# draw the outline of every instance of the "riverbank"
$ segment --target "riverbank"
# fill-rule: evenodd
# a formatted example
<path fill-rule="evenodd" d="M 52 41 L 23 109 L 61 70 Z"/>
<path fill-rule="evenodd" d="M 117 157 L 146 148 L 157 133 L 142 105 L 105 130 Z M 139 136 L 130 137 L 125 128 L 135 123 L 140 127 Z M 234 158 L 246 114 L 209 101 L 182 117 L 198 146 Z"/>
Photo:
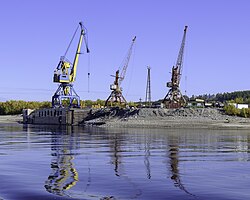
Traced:
<path fill-rule="evenodd" d="M 104 127 L 129 127 L 168 128 L 198 128 L 221 129 L 250 129 L 250 119 L 234 116 L 230 116 L 225 114 L 222 109 L 212 108 L 189 108 L 173 109 L 153 108 L 130 109 L 111 108 L 109 109 L 99 109 L 92 112 L 88 117 L 83 120 L 82 124 L 87 125 L 98 125 Z"/>
<path fill-rule="evenodd" d="M 174 109 L 152 108 L 129 109 L 115 108 L 107 108 L 103 109 L 94 109 L 90 111 L 87 117 L 85 117 L 79 125 L 82 126 L 90 126 L 113 127 L 127 127 L 150 128 L 197 128 L 220 129 L 250 129 L 250 118 L 245 118 L 234 116 L 230 116 L 225 114 L 222 110 L 214 108 L 188 108 Z M 5 124 L 14 124 L 22 122 L 22 115 L 0 115 L 0 123 Z"/>
<path fill-rule="evenodd" d="M 172 120 L 161 119 L 159 120 L 140 119 L 136 120 L 132 120 L 122 121 L 113 120 L 109 121 L 104 124 L 103 124 L 99 126 L 106 127 L 123 127 L 154 128 L 198 128 L 217 129 L 250 129 L 250 122 L 246 122 L 234 121 L 231 122 L 218 120 L 207 120 L 203 119 L 203 120 L 184 119 Z"/>
<path fill-rule="evenodd" d="M 0 123 L 5 124 L 14 124 L 19 123 L 23 121 L 23 119 L 22 115 L 0 115 Z"/>

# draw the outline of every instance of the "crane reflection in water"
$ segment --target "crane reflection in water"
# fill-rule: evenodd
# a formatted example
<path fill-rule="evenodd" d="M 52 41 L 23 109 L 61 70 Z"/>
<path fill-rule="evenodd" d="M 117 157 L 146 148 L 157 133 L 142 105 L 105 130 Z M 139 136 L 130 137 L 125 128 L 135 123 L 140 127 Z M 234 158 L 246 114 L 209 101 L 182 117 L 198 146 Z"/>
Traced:
<path fill-rule="evenodd" d="M 183 183 L 182 183 L 180 174 L 179 169 L 179 149 L 178 138 L 174 137 L 170 139 L 168 147 L 168 152 L 169 162 L 171 177 L 170 177 L 174 182 L 175 187 L 178 187 L 179 189 L 192 196 L 196 196 L 192 194 L 185 188 Z"/>
<path fill-rule="evenodd" d="M 77 139 L 78 138 L 69 136 L 68 134 L 74 134 L 73 131 L 70 133 L 52 133 L 51 140 L 51 153 L 52 157 L 51 164 L 51 173 L 45 183 L 45 187 L 48 192 L 62 196 L 63 195 L 65 195 L 65 191 L 68 190 L 74 186 L 75 186 L 78 181 L 78 173 L 75 167 L 73 162 L 74 158 L 74 152 L 73 152 L 77 147 Z"/>
<path fill-rule="evenodd" d="M 111 145 L 111 147 L 113 154 L 111 156 L 111 162 L 114 166 L 115 175 L 118 176 L 120 176 L 120 167 L 121 167 L 120 165 L 122 164 L 120 152 L 122 151 L 121 148 L 121 139 L 117 136 L 119 135 L 114 135 L 113 140 L 113 145 Z"/>
<path fill-rule="evenodd" d="M 152 169 L 151 158 L 155 159 L 154 156 L 154 148 L 160 148 L 166 152 L 164 159 L 167 159 L 167 169 L 170 175 L 168 178 L 173 182 L 174 186 L 189 195 L 196 196 L 187 190 L 181 179 L 179 164 L 180 166 L 179 159 L 180 155 L 179 148 L 179 140 L 178 136 L 169 135 L 163 140 L 161 144 L 154 142 L 158 140 L 156 135 L 146 134 L 142 137 L 134 136 L 131 138 L 125 137 L 122 133 L 111 133 L 108 135 L 101 135 L 100 139 L 109 142 L 110 153 L 109 155 L 111 159 L 109 164 L 113 165 L 113 171 L 121 187 L 126 187 L 130 192 L 128 198 L 137 198 L 142 195 L 142 190 L 140 184 L 133 177 L 129 168 L 127 160 L 134 157 L 133 153 L 138 151 L 135 149 L 128 149 L 128 141 L 141 145 L 139 148 L 143 156 L 145 172 L 146 172 L 146 178 L 154 181 L 154 169 Z M 74 156 L 76 155 L 76 151 L 80 145 L 80 136 L 75 135 L 74 131 L 63 133 L 57 131 L 52 133 L 51 138 L 51 153 L 52 157 L 51 162 L 51 172 L 45 183 L 46 190 L 51 193 L 62 196 L 68 196 L 70 190 L 79 182 L 78 173 L 74 164 Z M 83 196 L 85 195 L 90 196 L 86 193 L 91 181 L 89 179 L 84 191 L 80 192 Z M 89 178 L 90 176 L 90 164 L 89 167 Z M 130 139 L 134 140 L 130 141 Z"/>
<path fill-rule="evenodd" d="M 149 179 L 151 179 L 151 170 L 150 159 L 149 159 L 151 155 L 150 150 L 151 147 L 150 146 L 151 137 L 149 136 L 148 135 L 145 139 L 145 150 L 144 163 L 146 170 L 148 180 Z"/>
<path fill-rule="evenodd" d="M 178 188 L 188 194 L 192 196 L 196 196 L 192 194 L 185 188 L 183 182 L 182 184 L 179 168 L 179 142 L 177 137 L 175 136 L 169 136 L 164 142 L 166 145 L 168 161 L 169 166 L 170 178 L 174 183 L 174 186 Z M 147 175 L 147 178 L 150 179 L 152 178 L 151 171 L 150 156 L 151 158 L 151 151 L 153 147 L 151 147 L 152 142 L 154 139 L 151 134 L 147 134 L 145 135 L 144 144 L 144 148 L 145 146 L 144 153 L 145 153 L 144 158 L 144 163 Z"/>

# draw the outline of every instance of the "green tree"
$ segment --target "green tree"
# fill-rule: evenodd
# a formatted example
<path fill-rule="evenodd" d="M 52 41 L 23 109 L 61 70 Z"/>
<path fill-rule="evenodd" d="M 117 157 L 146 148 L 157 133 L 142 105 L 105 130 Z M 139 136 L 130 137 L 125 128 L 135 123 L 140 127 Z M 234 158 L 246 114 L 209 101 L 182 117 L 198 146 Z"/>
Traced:
<path fill-rule="evenodd" d="M 226 114 L 231 115 L 235 115 L 236 116 L 240 114 L 240 110 L 238 109 L 233 105 L 228 104 L 228 106 L 227 104 L 224 108 Z"/>
<path fill-rule="evenodd" d="M 1 102 L 0 103 L 0 114 L 3 115 L 21 114 L 23 109 L 32 109 L 47 108 L 51 107 L 51 103 L 46 101 L 47 102 L 39 102 L 31 101 L 29 102 L 23 101 L 9 100 L 11 101 Z"/>
<path fill-rule="evenodd" d="M 235 99 L 235 103 L 241 104 L 245 102 L 244 101 L 243 97 L 238 97 L 236 98 Z"/>

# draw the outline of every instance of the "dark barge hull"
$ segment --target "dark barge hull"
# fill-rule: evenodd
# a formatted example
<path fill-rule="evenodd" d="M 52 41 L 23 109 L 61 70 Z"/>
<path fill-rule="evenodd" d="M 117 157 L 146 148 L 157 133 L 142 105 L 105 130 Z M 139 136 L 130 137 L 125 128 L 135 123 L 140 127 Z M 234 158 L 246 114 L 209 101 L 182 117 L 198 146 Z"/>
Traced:
<path fill-rule="evenodd" d="M 35 110 L 27 109 L 23 110 L 23 123 L 28 124 L 33 124 L 52 125 L 79 125 L 83 120 L 87 116 L 91 109 L 87 108 L 86 109 L 72 108 L 42 108 L 44 109 L 39 109 Z"/>

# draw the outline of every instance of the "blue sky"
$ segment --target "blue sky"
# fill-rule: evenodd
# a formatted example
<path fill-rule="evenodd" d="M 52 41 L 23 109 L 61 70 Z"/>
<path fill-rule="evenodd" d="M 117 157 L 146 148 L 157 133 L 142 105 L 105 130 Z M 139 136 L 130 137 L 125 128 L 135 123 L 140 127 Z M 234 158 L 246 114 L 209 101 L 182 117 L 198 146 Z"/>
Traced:
<path fill-rule="evenodd" d="M 0 4 L 1 8 L 0 17 L 1 32 L 0 43 L 1 72 L 0 101 L 13 99 L 49 101 L 59 85 L 52 82 L 53 72 L 59 61 L 60 57 L 64 54 L 72 36 L 80 20 L 88 30 L 90 54 L 81 55 L 78 67 L 76 81 L 73 86 L 82 99 L 106 99 L 110 93 L 109 85 L 114 81 L 112 76 L 119 67 L 127 52 L 133 37 L 137 36 L 134 53 L 131 57 L 126 76 L 122 84 L 124 97 L 129 101 L 138 101 L 140 97 L 145 100 L 146 88 L 147 66 L 151 66 L 151 81 L 152 99 L 157 100 L 164 97 L 168 90 L 166 84 L 170 79 L 170 71 L 176 61 L 183 34 L 184 26 L 188 25 L 186 44 L 181 85 L 181 91 L 189 96 L 198 94 L 228 92 L 242 90 L 249 90 L 250 58 L 250 0 L 178 0 L 172 1 L 166 0 L 44 0 L 2 0 Z M 72 60 L 76 48 L 74 43 L 67 57 Z M 88 72 L 91 73 L 88 86 Z"/>

